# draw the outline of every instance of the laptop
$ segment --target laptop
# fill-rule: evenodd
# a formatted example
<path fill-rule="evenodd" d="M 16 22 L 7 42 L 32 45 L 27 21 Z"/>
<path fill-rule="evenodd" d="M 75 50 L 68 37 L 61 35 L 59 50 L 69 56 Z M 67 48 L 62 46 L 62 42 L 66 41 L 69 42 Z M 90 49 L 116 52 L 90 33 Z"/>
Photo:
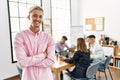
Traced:
<path fill-rule="evenodd" d="M 65 50 L 58 53 L 60 54 L 58 55 L 68 57 L 69 51 L 70 50 Z"/>

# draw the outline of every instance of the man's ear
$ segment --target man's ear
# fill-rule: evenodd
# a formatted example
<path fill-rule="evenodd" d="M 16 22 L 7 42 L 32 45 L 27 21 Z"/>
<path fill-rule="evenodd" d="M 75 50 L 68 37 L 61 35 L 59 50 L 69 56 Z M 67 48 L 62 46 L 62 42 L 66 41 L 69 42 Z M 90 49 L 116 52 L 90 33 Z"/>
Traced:
<path fill-rule="evenodd" d="M 28 19 L 30 20 L 30 15 L 28 15 Z"/>

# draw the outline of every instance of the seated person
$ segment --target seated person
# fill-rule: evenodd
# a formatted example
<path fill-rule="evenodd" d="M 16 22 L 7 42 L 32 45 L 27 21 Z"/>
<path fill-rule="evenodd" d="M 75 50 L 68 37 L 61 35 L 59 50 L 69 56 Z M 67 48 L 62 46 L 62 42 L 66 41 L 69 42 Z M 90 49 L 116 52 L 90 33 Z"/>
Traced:
<path fill-rule="evenodd" d="M 74 67 L 73 71 L 68 71 L 70 75 L 71 76 L 75 78 L 86 78 L 86 71 L 90 64 L 90 54 L 88 50 L 84 39 L 82 38 L 78 38 L 77 41 L 77 50 L 72 58 L 68 58 L 62 57 L 62 60 L 67 61 L 65 62 L 71 63 L 75 62 L 75 69 Z"/>
<path fill-rule="evenodd" d="M 95 40 L 96 37 L 93 35 L 89 35 L 87 38 L 89 44 L 89 48 L 91 56 L 91 58 L 93 61 L 94 62 L 99 62 L 97 61 L 101 62 L 104 62 L 105 61 L 105 57 L 104 52 L 102 46 L 96 43 Z"/>
<path fill-rule="evenodd" d="M 68 46 L 65 42 L 68 40 L 66 36 L 62 36 L 61 40 L 60 41 L 56 43 L 55 48 L 55 52 L 58 53 L 62 53 L 62 52 L 67 54 L 68 51 L 69 49 L 69 51 L 73 51 L 73 49 Z M 66 47 L 66 51 L 65 49 Z M 69 55 L 67 55 L 67 56 L 68 56 Z"/>
<path fill-rule="evenodd" d="M 70 48 L 69 47 L 65 42 L 68 40 L 66 36 L 62 36 L 62 37 L 60 41 L 56 43 L 55 48 L 55 53 L 59 53 L 59 55 L 65 55 L 65 57 L 68 57 L 68 50 L 71 51 L 73 50 Z M 63 80 L 63 75 L 62 70 L 60 74 L 60 79 Z M 66 50 L 64 49 L 67 48 Z"/>

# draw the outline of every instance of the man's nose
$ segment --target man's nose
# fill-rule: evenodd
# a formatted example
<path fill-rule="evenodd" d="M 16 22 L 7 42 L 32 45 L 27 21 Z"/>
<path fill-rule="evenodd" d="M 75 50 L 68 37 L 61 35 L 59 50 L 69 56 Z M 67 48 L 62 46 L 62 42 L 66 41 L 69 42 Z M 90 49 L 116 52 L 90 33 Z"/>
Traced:
<path fill-rule="evenodd" d="M 38 20 L 40 20 L 40 18 L 38 17 L 35 18 Z"/>

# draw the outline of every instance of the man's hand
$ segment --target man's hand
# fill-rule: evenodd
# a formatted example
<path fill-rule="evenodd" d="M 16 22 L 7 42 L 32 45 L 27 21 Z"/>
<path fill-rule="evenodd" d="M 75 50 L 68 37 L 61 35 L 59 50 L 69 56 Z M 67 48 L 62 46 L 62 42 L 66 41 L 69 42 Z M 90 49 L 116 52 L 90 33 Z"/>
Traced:
<path fill-rule="evenodd" d="M 93 55 L 92 51 L 91 53 L 90 51 L 90 55 Z"/>
<path fill-rule="evenodd" d="M 60 60 L 63 61 L 67 58 L 63 56 L 60 56 Z"/>
<path fill-rule="evenodd" d="M 73 48 L 69 48 L 70 53 L 71 52 L 75 52 L 75 49 Z"/>

